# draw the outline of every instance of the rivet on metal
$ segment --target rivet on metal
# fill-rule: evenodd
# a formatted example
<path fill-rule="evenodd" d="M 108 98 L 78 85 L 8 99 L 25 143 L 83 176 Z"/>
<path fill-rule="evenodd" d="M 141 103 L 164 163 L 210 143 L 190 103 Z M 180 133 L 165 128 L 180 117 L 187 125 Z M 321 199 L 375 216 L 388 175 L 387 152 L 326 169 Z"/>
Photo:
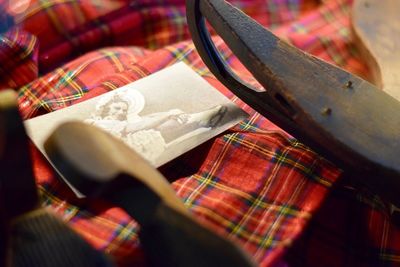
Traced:
<path fill-rule="evenodd" d="M 353 82 L 352 81 L 348 81 L 345 86 L 347 89 L 352 89 L 353 87 Z"/>
<path fill-rule="evenodd" d="M 322 115 L 327 116 L 331 115 L 332 111 L 332 109 L 327 107 L 328 108 L 323 108 L 321 112 Z"/>

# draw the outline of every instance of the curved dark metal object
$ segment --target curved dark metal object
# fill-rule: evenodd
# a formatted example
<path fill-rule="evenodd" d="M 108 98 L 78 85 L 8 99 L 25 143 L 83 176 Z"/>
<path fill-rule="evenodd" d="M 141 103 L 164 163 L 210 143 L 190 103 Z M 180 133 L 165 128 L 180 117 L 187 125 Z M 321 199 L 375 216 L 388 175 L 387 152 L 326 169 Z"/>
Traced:
<path fill-rule="evenodd" d="M 305 53 L 281 40 L 242 12 L 223 0 L 187 0 L 187 19 L 194 43 L 200 55 L 213 74 L 229 89 L 241 99 L 271 121 L 300 140 L 344 170 L 347 175 L 360 177 L 363 183 L 395 204 L 400 206 L 400 120 L 400 103 L 368 82 L 341 69 Z M 209 22 L 243 64 L 267 91 L 258 92 L 241 82 L 229 69 L 220 57 L 205 26 L 205 18 Z"/>

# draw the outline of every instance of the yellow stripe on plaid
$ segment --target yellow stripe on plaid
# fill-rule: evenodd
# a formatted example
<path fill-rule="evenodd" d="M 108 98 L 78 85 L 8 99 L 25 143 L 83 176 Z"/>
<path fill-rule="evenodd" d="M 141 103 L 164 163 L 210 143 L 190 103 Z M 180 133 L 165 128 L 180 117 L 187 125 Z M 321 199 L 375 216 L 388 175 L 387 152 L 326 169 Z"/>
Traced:
<path fill-rule="evenodd" d="M 35 36 L 31 35 L 30 36 L 28 46 L 25 46 L 24 49 L 23 53 L 20 53 L 19 58 L 22 59 L 23 59 L 29 56 L 34 50 L 34 48 L 37 43 L 37 39 Z M 8 45 L 10 48 L 14 48 L 16 43 L 20 38 L 24 38 L 19 36 L 21 36 L 20 30 L 18 28 L 14 31 L 13 32 L 13 40 L 11 40 L 5 36 L 1 36 L 1 41 Z"/>
<path fill-rule="evenodd" d="M 39 107 L 43 107 L 44 109 L 48 111 L 52 111 L 51 107 L 44 101 L 40 98 L 42 98 L 42 94 L 38 97 L 36 96 L 30 88 L 28 84 L 27 86 L 23 86 L 20 90 L 18 95 L 19 98 L 23 97 L 27 97 L 31 102 L 31 104 L 35 108 L 31 110 L 30 114 L 26 114 L 28 118 L 36 112 Z"/>
<path fill-rule="evenodd" d="M 258 197 L 253 201 L 251 206 L 249 207 L 249 211 L 250 211 L 247 216 L 244 216 L 235 229 L 233 229 L 232 233 L 236 234 L 240 234 L 243 229 L 239 226 L 245 224 L 246 224 L 249 219 L 250 216 L 258 209 L 260 204 L 263 203 L 262 198 L 267 195 L 267 192 L 271 190 L 270 189 L 272 178 L 277 176 L 277 174 L 280 170 L 281 164 L 280 165 L 279 163 L 275 164 L 273 169 L 271 173 L 267 179 L 263 188 L 259 193 L 258 191 Z"/>
<path fill-rule="evenodd" d="M 277 212 L 281 211 L 282 205 L 275 205 L 274 203 L 270 203 L 257 199 L 241 190 L 230 187 L 218 182 L 213 182 L 212 187 L 220 190 L 234 195 L 246 200 L 246 202 L 257 203 L 257 206 L 263 209 L 267 209 L 273 211 L 277 211 Z M 305 211 L 302 211 L 294 208 L 286 207 L 286 214 L 306 219 L 310 218 L 311 214 Z M 238 215 L 242 215 L 246 212 L 242 212 L 234 207 L 228 206 L 225 202 L 221 202 L 218 204 L 227 207 L 232 208 Z M 203 177 L 197 174 L 191 177 L 201 182 L 203 179 Z M 205 198 L 212 200 L 219 200 L 212 198 L 206 194 L 205 194 L 200 197 Z M 194 207 L 194 204 L 188 207 Z M 255 220 L 257 219 L 252 218 Z"/>
<path fill-rule="evenodd" d="M 175 46 L 169 46 L 165 47 L 165 50 L 169 51 L 173 56 L 174 58 L 175 59 L 168 64 L 168 65 L 172 65 L 177 62 L 180 61 L 182 61 L 189 65 L 191 65 L 195 63 L 189 59 L 188 55 L 189 55 L 195 51 L 195 48 L 193 44 L 191 45 L 186 45 L 184 49 L 180 49 Z"/>
<path fill-rule="evenodd" d="M 257 251 L 255 254 L 256 259 L 257 258 L 262 258 L 262 253 L 266 252 L 261 248 L 266 248 L 271 247 L 275 240 L 278 232 L 283 231 L 279 228 L 282 226 L 282 222 L 286 220 L 287 220 L 287 213 L 288 209 L 286 205 L 283 205 L 278 213 L 277 212 L 278 215 L 267 234 L 265 235 L 265 239 L 260 243 Z M 291 197 L 285 202 L 288 203 L 296 203 L 296 198 L 303 193 L 303 188 L 306 183 L 304 179 L 300 181 L 300 182 L 296 187 L 295 191 L 291 194 Z M 296 221 L 299 222 L 299 220 Z"/>
<path fill-rule="evenodd" d="M 78 0 L 53 0 L 49 1 L 45 0 L 46 1 L 38 1 L 35 5 L 31 6 L 23 13 L 15 17 L 15 21 L 16 23 L 20 23 L 30 17 L 42 11 L 43 10 L 48 9 L 59 4 L 76 2 Z"/>
<path fill-rule="evenodd" d="M 119 72 L 120 72 L 124 71 L 124 67 L 120 60 L 119 61 L 119 57 L 115 55 L 115 52 L 111 52 L 105 49 L 100 51 L 102 54 L 111 59 L 111 60 L 117 68 Z"/>
<path fill-rule="evenodd" d="M 142 77 L 145 77 L 149 74 L 145 72 L 144 73 L 143 69 L 135 65 L 131 66 L 130 69 L 134 71 L 134 72 L 138 74 Z M 132 82 L 131 80 L 130 82 Z"/>
<path fill-rule="evenodd" d="M 118 88 L 119 87 L 110 82 L 105 82 L 101 84 L 107 87 L 111 90 L 114 90 Z"/>
<path fill-rule="evenodd" d="M 300 170 L 304 173 L 308 174 L 312 174 L 313 172 L 312 171 L 314 164 L 310 167 L 306 167 L 305 165 L 300 163 L 300 160 L 295 161 L 287 157 L 273 153 L 278 162 L 284 162 L 295 168 Z M 286 147 L 290 150 L 294 149 L 296 147 L 297 150 L 300 147 L 303 152 L 304 150 L 303 154 L 313 153 L 315 157 L 319 158 L 319 156 L 318 156 L 307 147 L 300 143 L 296 141 L 290 143 L 294 147 L 290 146 Z M 320 184 L 326 186 L 326 187 L 330 187 L 332 186 L 332 182 L 328 180 L 322 179 L 323 178 L 315 173 L 313 175 L 313 179 L 320 183 Z M 237 140 L 242 143 L 243 141 L 240 139 Z"/>
<path fill-rule="evenodd" d="M 200 206 L 196 206 L 194 210 L 206 215 L 225 227 L 225 229 L 232 229 L 233 223 L 228 220 L 226 220 L 216 212 L 210 209 Z M 258 245 L 259 244 L 264 240 L 264 236 L 258 236 L 253 234 L 255 233 L 242 229 L 244 230 L 240 232 L 240 235 L 229 233 L 229 236 L 234 237 L 238 237 L 242 238 L 246 240 L 246 244 L 250 242 Z M 270 247 L 273 247 L 279 244 L 280 241 L 276 240 L 273 240 L 270 245 Z"/>
<path fill-rule="evenodd" d="M 84 24 L 87 20 L 85 16 L 85 15 L 80 7 L 80 3 L 79 3 L 75 1 L 71 3 L 73 4 L 71 5 L 74 11 L 74 14 L 79 21 L 79 24 Z"/>
<path fill-rule="evenodd" d="M 94 224 L 101 225 L 109 229 L 116 229 L 120 228 L 118 234 L 112 239 L 115 239 L 123 241 L 132 238 L 138 238 L 138 233 L 136 232 L 137 224 L 133 220 L 121 228 L 121 222 L 115 222 L 103 216 L 97 216 L 87 211 L 83 211 L 78 207 L 65 202 L 54 195 L 41 186 L 39 184 L 39 190 L 43 200 L 43 205 L 51 208 L 51 210 L 56 212 L 61 217 L 64 222 L 68 222 L 71 218 L 89 218 Z M 93 239 L 100 241 L 104 241 L 104 240 L 93 235 Z M 60 209 L 68 210 L 68 213 L 60 213 Z M 87 235 L 83 228 L 82 233 Z M 75 222 L 70 222 L 73 224 Z"/>
<path fill-rule="evenodd" d="M 54 195 L 48 192 L 43 186 L 39 185 L 38 188 L 42 200 L 42 204 L 48 206 L 50 203 L 53 211 L 58 212 L 58 214 L 62 216 L 63 221 L 67 222 L 78 214 L 79 210 L 79 208 L 75 206 L 68 204 L 68 207 L 66 207 L 66 203 L 65 201 L 60 199 Z M 61 207 L 68 210 L 68 213 L 59 214 L 61 213 L 59 213 L 60 207 Z"/>
<path fill-rule="evenodd" d="M 229 147 L 230 141 L 229 143 L 230 138 L 228 138 L 228 140 L 225 144 L 221 151 L 218 155 L 217 159 L 214 162 L 211 169 L 207 175 L 208 176 L 204 177 L 204 182 L 189 195 L 185 200 L 185 204 L 188 205 L 192 205 L 199 195 L 201 191 L 205 189 L 212 181 L 213 174 L 219 169 L 219 165 L 222 163 L 225 156 L 228 153 L 230 146 Z"/>
<path fill-rule="evenodd" d="M 27 47 L 23 47 L 25 48 L 25 50 L 20 56 L 21 59 L 23 59 L 27 57 L 32 54 L 32 51 L 33 53 L 35 47 L 37 44 L 37 40 L 35 36 L 31 35 L 30 42 L 29 42 Z"/>
<path fill-rule="evenodd" d="M 69 71 L 65 72 L 62 68 L 60 68 L 56 70 L 56 73 L 62 77 L 62 78 L 58 84 L 54 87 L 51 88 L 50 92 L 53 93 L 57 94 L 59 90 L 58 87 L 62 84 L 66 84 L 74 89 L 75 89 L 76 93 L 77 94 L 82 96 L 84 93 L 80 85 L 77 84 L 74 79 L 76 77 L 77 73 L 74 71 Z"/>
<path fill-rule="evenodd" d="M 276 158 L 278 162 L 284 162 L 292 166 L 297 169 L 298 169 L 307 174 L 311 174 L 312 173 L 312 169 L 307 167 L 304 165 L 299 162 L 301 161 L 296 161 L 292 160 L 287 157 L 280 155 L 276 154 L 275 152 L 259 146 L 256 144 L 252 142 L 242 139 L 236 134 L 235 133 L 232 137 L 233 141 L 237 142 L 246 147 L 257 151 L 270 158 L 274 157 Z M 321 177 L 315 174 L 314 175 L 314 179 L 324 186 L 328 187 L 332 186 L 332 182 L 327 180 L 322 179 Z M 306 152 L 309 153 L 310 149 Z M 289 149 L 293 149 L 291 148 L 289 147 Z M 273 138 L 272 136 L 271 139 Z"/>
<path fill-rule="evenodd" d="M 54 10 L 53 8 L 49 8 L 45 7 L 47 13 L 56 30 L 70 41 L 72 44 L 77 45 L 74 41 L 71 36 L 70 33 L 63 24 L 58 15 Z"/>

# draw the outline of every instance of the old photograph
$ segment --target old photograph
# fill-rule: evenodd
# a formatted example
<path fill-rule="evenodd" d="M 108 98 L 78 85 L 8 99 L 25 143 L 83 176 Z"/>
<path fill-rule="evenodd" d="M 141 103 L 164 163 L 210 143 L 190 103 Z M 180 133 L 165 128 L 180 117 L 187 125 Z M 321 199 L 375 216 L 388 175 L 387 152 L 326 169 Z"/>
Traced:
<path fill-rule="evenodd" d="M 32 140 L 43 153 L 43 144 L 46 138 L 57 126 L 66 121 L 77 120 L 96 126 L 120 139 L 150 162 L 157 167 L 167 162 L 231 127 L 245 118 L 247 114 L 236 106 L 183 63 L 180 63 L 133 83 L 84 102 L 26 121 L 29 134 Z"/>

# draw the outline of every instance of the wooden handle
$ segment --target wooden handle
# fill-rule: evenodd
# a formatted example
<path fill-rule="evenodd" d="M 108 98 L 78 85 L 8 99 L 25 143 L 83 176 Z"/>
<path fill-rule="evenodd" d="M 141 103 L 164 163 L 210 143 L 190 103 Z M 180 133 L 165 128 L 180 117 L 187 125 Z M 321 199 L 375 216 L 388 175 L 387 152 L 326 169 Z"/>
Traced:
<path fill-rule="evenodd" d="M 74 187 L 86 195 L 104 198 L 125 209 L 141 226 L 140 238 L 151 263 L 155 266 L 228 266 L 236 265 L 241 266 L 254 266 L 253 262 L 240 248 L 202 226 L 194 220 L 175 193 L 165 178 L 146 161 L 121 141 L 96 127 L 78 122 L 69 122 L 58 127 L 45 143 L 45 149 L 48 156 L 56 167 Z"/>
<path fill-rule="evenodd" d="M 147 196 L 148 201 L 157 199 L 164 202 L 171 207 L 183 213 L 187 213 L 187 211 L 165 178 L 145 160 L 122 142 L 113 136 L 95 127 L 79 122 L 69 122 L 62 125 L 55 130 L 45 143 L 44 147 L 48 156 L 56 167 L 69 182 L 79 191 L 85 195 L 90 196 L 100 195 L 103 196 L 109 196 L 117 193 L 120 197 L 122 191 L 133 188 L 143 188 L 142 198 Z M 140 221 L 143 218 L 135 218 Z"/>
<path fill-rule="evenodd" d="M 0 185 L 1 195 L 3 196 L 4 206 L 10 219 L 23 213 L 34 209 L 38 204 L 38 196 L 32 168 L 28 143 L 28 139 L 17 105 L 17 98 L 16 93 L 12 90 L 0 91 L 0 168 L 2 173 Z"/>

